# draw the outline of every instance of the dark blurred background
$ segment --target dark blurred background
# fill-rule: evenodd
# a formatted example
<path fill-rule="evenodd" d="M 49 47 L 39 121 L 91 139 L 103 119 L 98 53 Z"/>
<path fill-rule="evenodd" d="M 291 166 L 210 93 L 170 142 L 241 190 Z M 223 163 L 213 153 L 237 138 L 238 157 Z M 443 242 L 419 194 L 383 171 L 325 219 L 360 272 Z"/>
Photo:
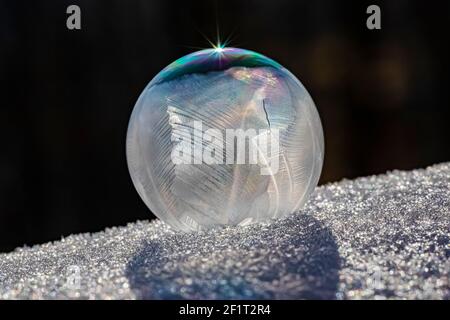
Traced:
<path fill-rule="evenodd" d="M 70 233 L 89 232 L 153 217 L 138 196 L 129 177 L 125 155 L 125 138 L 129 116 L 139 94 L 156 73 L 172 61 L 200 47 L 209 47 L 202 33 L 214 41 L 218 22 L 222 37 L 232 36 L 231 45 L 258 51 L 276 60 L 289 69 L 301 80 L 316 102 L 325 130 L 326 154 L 321 183 L 379 173 L 394 169 L 412 169 L 450 160 L 449 147 L 449 33 L 450 7 L 448 1 L 311 1 L 264 0 L 188 1 L 111 0 L 29 1 L 6 0 L 0 3 L 0 252 L 57 239 Z M 66 27 L 66 7 L 72 4 L 80 5 L 82 13 L 82 31 L 69 31 Z M 381 6 L 382 29 L 371 31 L 366 28 L 366 8 L 370 3 Z"/>

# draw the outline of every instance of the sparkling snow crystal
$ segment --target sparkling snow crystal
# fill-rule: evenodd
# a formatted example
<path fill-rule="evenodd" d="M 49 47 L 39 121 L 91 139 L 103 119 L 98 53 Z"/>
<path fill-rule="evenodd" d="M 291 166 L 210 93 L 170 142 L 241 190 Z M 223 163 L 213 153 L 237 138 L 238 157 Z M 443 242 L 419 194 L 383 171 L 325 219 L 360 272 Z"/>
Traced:
<path fill-rule="evenodd" d="M 59 241 L 29 248 L 23 248 L 7 254 L 0 254 L 0 298 L 23 298 L 30 299 L 55 298 L 126 299 L 143 298 L 153 299 L 182 298 L 200 299 L 281 298 L 292 299 L 307 298 L 342 299 L 375 298 L 416 299 L 449 299 L 450 247 L 450 162 L 421 170 L 406 172 L 395 171 L 387 174 L 334 183 L 317 188 L 304 209 L 297 213 L 269 224 L 257 224 L 244 227 L 229 227 L 197 233 L 178 233 L 159 221 L 139 222 L 93 234 L 73 235 Z"/>

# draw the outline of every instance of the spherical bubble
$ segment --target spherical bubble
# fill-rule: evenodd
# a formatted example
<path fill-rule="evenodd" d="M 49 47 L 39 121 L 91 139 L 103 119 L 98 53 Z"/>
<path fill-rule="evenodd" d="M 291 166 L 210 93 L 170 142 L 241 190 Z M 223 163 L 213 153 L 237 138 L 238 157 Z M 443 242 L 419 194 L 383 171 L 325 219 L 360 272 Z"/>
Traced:
<path fill-rule="evenodd" d="M 322 167 L 324 152 L 322 127 L 315 105 L 307 91 L 296 77 L 276 62 L 258 53 L 236 48 L 221 48 L 198 51 L 178 59 L 160 72 L 147 86 L 137 101 L 130 119 L 127 136 L 127 157 L 129 169 L 134 185 L 144 202 L 155 215 L 176 229 L 187 231 L 205 229 L 219 225 L 244 225 L 287 215 L 302 207 L 317 184 Z"/>

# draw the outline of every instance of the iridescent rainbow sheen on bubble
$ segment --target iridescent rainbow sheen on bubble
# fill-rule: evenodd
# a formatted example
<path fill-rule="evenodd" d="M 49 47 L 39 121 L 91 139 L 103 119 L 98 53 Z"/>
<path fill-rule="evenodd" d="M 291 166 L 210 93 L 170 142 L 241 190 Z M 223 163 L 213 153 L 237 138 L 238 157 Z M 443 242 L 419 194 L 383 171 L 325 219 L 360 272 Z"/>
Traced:
<path fill-rule="evenodd" d="M 249 50 L 245 50 L 238 48 L 222 48 L 218 49 L 207 49 L 195 52 L 178 59 L 169 65 L 160 72 L 155 79 L 155 83 L 158 83 L 171 80 L 184 75 L 196 73 L 203 73 L 213 71 L 219 71 L 228 69 L 232 67 L 247 67 L 251 68 L 260 67 L 267 67 L 282 68 L 282 66 L 273 60 L 263 55 Z"/>

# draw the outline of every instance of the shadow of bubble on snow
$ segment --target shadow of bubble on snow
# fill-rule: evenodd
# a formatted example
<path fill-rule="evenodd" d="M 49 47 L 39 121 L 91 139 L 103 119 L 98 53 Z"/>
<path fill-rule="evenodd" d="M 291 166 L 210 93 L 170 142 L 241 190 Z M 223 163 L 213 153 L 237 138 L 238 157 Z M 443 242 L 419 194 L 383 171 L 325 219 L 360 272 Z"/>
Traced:
<path fill-rule="evenodd" d="M 152 240 L 144 241 L 127 265 L 126 274 L 131 289 L 138 299 L 334 299 L 338 285 L 340 262 L 337 245 L 331 231 L 320 222 L 311 216 L 299 214 L 267 225 L 254 225 L 246 227 L 232 227 L 200 233 L 176 233 Z"/>

